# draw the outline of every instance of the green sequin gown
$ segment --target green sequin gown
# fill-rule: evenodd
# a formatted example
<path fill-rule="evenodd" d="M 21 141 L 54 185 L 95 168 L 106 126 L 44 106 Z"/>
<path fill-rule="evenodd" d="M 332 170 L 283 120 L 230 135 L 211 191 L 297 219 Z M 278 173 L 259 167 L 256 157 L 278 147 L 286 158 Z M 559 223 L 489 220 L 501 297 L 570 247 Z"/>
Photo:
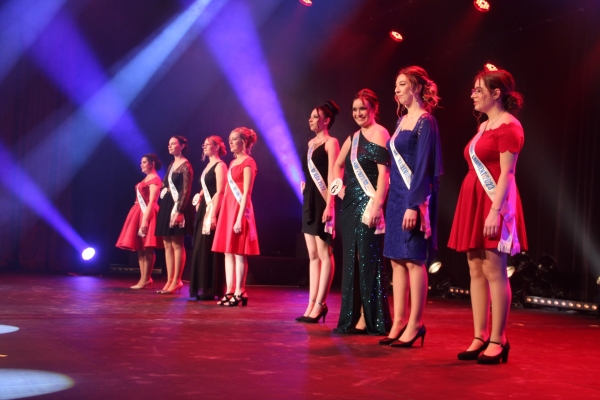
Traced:
<path fill-rule="evenodd" d="M 334 332 L 339 333 L 347 333 L 348 328 L 354 327 L 360 318 L 362 304 L 368 333 L 375 335 L 383 335 L 390 330 L 391 320 L 388 302 L 387 287 L 383 258 L 384 235 L 375 235 L 375 228 L 370 228 L 361 222 L 361 218 L 369 199 L 363 190 L 355 176 L 350 160 L 350 150 L 345 161 L 345 194 L 342 204 L 341 219 L 343 251 L 342 301 L 338 325 Z M 361 133 L 359 139 L 357 151 L 357 159 L 376 190 L 378 174 L 378 164 L 390 165 L 389 155 L 386 148 L 368 141 Z"/>

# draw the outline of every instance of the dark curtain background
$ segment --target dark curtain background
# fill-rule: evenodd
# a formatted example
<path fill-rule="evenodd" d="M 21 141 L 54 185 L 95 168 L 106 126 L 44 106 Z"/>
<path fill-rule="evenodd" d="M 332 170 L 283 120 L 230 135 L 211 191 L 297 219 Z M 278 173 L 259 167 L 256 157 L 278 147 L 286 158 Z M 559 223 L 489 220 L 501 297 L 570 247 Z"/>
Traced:
<path fill-rule="evenodd" d="M 468 166 L 461 153 L 477 126 L 469 96 L 473 77 L 487 61 L 511 71 L 526 102 L 520 118 L 525 130 L 525 146 L 517 165 L 517 181 L 522 197 L 531 255 L 536 259 L 545 253 L 555 257 L 569 298 L 590 300 L 596 295 L 596 277 L 600 275 L 598 192 L 600 115 L 600 3 L 592 0 L 494 1 L 490 13 L 478 13 L 470 1 L 369 1 L 317 2 L 309 9 L 292 0 L 248 1 L 271 78 L 299 155 L 304 153 L 309 135 L 307 120 L 312 109 L 331 97 L 343 109 L 331 133 L 342 141 L 357 128 L 350 116 L 351 99 L 360 88 L 371 87 L 381 99 L 381 123 L 392 131 L 396 120 L 393 93 L 395 74 L 401 67 L 416 64 L 424 67 L 438 84 L 443 107 L 435 112 L 442 133 L 445 169 L 440 202 L 440 257 L 460 287 L 468 287 L 466 256 L 445 248 L 460 185 Z M 8 189 L 1 192 L 0 266 L 38 270 L 105 270 L 110 263 L 129 263 L 129 254 L 113 247 L 125 217 L 135 198 L 133 186 L 142 179 L 137 160 L 132 160 L 116 141 L 106 136 L 78 171 L 65 171 L 67 155 L 77 151 L 80 132 L 64 130 L 52 156 L 27 165 L 25 169 L 74 229 L 99 252 L 92 264 L 84 264 L 73 247 Z M 225 138 L 235 126 L 255 126 L 201 36 L 157 74 L 129 108 L 145 136 L 166 165 L 169 161 L 166 145 L 170 135 L 187 135 L 193 148 L 190 158 L 198 177 L 202 167 L 200 146 L 207 135 L 217 134 Z M 0 131 L 3 145 L 13 159 L 19 161 L 78 108 L 27 51 L 0 82 Z M 85 2 L 67 2 L 65 8 L 109 77 L 133 50 L 180 12 L 183 1 L 136 0 L 125 2 L 89 0 Z M 301 206 L 278 166 L 263 133 L 258 131 L 259 141 L 253 152 L 259 167 L 254 198 L 262 255 L 295 257 Z M 65 172 L 75 172 L 71 184 L 57 192 L 53 184 Z M 404 43 L 394 43 L 387 35 L 392 27 L 404 34 Z M 66 47 L 60 57 L 78 57 L 77 53 Z M 12 166 L 7 161 L 2 167 L 11 172 Z M 65 69 L 64 74 L 77 74 L 77 70 Z M 225 14 L 233 0 L 220 11 Z"/>

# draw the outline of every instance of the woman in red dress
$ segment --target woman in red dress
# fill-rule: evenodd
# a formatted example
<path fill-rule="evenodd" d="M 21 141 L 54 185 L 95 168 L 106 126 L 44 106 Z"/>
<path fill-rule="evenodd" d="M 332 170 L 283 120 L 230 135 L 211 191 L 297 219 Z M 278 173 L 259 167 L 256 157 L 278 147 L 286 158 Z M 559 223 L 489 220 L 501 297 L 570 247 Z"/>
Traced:
<path fill-rule="evenodd" d="M 141 275 L 137 284 L 130 288 L 135 289 L 151 288 L 153 283 L 151 275 L 155 260 L 154 248 L 163 248 L 162 238 L 154 236 L 156 225 L 156 216 L 159 208 L 157 203 L 161 181 L 156 172 L 162 165 L 156 154 L 148 154 L 142 157 L 140 166 L 142 171 L 147 176 L 144 180 L 136 185 L 136 200 L 127 217 L 115 247 L 137 252 Z"/>
<path fill-rule="evenodd" d="M 515 171 L 518 155 L 522 148 L 524 140 L 523 129 L 515 115 L 522 106 L 522 96 L 514 90 L 515 83 L 511 74 L 503 70 L 481 72 L 475 79 L 475 87 L 471 94 L 476 112 L 487 115 L 487 120 L 480 124 L 478 132 L 465 148 L 464 155 L 470 169 L 462 184 L 448 246 L 458 251 L 466 252 L 470 270 L 471 282 L 470 286 L 475 336 L 467 350 L 458 354 L 459 360 L 476 360 L 482 364 L 494 364 L 507 361 L 510 348 L 505 332 L 511 300 L 511 291 L 506 269 L 508 254 L 514 254 L 527 248 L 527 242 L 521 204 L 515 181 Z M 488 328 L 490 301 L 493 305 L 491 333 Z"/>
<path fill-rule="evenodd" d="M 218 304 L 228 306 L 247 305 L 248 299 L 245 289 L 245 284 L 247 273 L 247 255 L 259 255 L 259 247 L 251 198 L 252 190 L 257 171 L 256 164 L 250 153 L 251 148 L 257 140 L 257 135 L 252 129 L 241 127 L 233 130 L 229 137 L 230 150 L 234 156 L 229 168 L 226 187 L 220 214 L 216 228 L 212 251 L 225 253 L 226 294 Z"/>

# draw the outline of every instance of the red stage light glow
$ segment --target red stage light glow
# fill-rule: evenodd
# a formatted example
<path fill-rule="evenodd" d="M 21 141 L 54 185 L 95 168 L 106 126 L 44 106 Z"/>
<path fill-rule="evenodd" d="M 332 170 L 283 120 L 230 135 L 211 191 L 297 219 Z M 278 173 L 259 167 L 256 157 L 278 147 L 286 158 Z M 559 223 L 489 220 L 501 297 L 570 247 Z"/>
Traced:
<path fill-rule="evenodd" d="M 312 6 L 312 1 L 310 0 L 299 0 L 300 3 L 305 6 Z"/>
<path fill-rule="evenodd" d="M 475 0 L 474 3 L 475 8 L 479 11 L 481 12 L 485 12 L 489 11 L 490 7 L 490 4 L 485 0 Z"/>
<path fill-rule="evenodd" d="M 395 31 L 390 31 L 390 37 L 394 40 L 398 42 L 401 42 L 403 39 L 402 35 L 399 32 Z"/>
<path fill-rule="evenodd" d="M 490 71 L 496 71 L 499 69 L 496 66 L 490 63 L 486 63 L 484 66 L 485 70 Z"/>

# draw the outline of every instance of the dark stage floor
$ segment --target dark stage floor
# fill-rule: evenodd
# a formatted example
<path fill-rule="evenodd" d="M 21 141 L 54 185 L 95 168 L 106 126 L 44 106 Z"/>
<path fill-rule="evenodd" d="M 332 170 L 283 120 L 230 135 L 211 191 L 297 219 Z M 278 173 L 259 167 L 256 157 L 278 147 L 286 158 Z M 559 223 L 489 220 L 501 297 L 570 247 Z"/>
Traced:
<path fill-rule="evenodd" d="M 378 337 L 334 335 L 331 330 L 336 326 L 340 300 L 340 293 L 333 293 L 328 302 L 330 309 L 326 324 L 310 325 L 295 322 L 294 318 L 303 312 L 307 296 L 305 289 L 274 287 L 249 287 L 249 307 L 232 309 L 216 306 L 214 302 L 188 302 L 186 285 L 181 295 L 161 296 L 150 290 L 133 291 L 127 288 L 137 279 L 120 277 L 22 275 L 2 273 L 0 277 L 0 329 L 14 326 L 19 330 L 0 334 L 0 399 L 17 398 L 29 393 L 42 393 L 52 390 L 52 384 L 70 388 L 41 396 L 45 399 L 142 399 L 146 398 L 185 399 L 463 399 L 475 398 L 552 399 L 583 399 L 600 398 L 600 321 L 592 316 L 549 311 L 516 309 L 512 311 L 508 333 L 512 347 L 509 363 L 496 366 L 484 366 L 456 360 L 456 353 L 466 348 L 472 337 L 470 306 L 467 300 L 430 299 L 426 313 L 427 334 L 424 348 L 398 349 L 376 345 Z"/>

